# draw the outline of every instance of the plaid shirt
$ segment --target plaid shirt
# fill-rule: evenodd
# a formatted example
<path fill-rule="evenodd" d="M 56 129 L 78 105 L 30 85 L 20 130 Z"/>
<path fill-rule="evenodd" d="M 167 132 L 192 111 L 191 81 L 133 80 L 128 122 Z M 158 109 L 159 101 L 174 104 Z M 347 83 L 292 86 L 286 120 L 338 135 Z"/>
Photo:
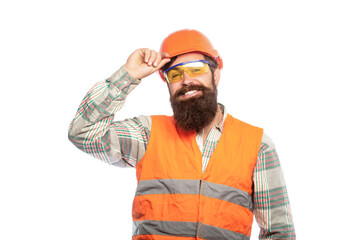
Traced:
<path fill-rule="evenodd" d="M 132 78 L 122 67 L 109 78 L 96 84 L 86 95 L 80 105 L 76 114 L 69 127 L 69 138 L 72 143 L 81 150 L 109 164 L 121 167 L 134 167 L 143 156 L 147 148 L 151 129 L 151 116 L 141 116 L 121 121 L 113 121 L 114 113 L 120 110 L 124 103 L 126 97 L 142 80 Z M 257 163 L 253 174 L 254 190 L 253 198 L 255 218 L 260 228 L 259 239 L 296 239 L 287 192 L 278 156 L 272 140 L 264 133 L 258 155 Z M 224 119 L 211 130 L 205 142 L 202 141 L 202 133 L 195 137 L 202 153 L 202 165 L 204 171 L 223 131 L 223 124 L 227 114 L 224 106 L 219 104 L 224 113 Z"/>

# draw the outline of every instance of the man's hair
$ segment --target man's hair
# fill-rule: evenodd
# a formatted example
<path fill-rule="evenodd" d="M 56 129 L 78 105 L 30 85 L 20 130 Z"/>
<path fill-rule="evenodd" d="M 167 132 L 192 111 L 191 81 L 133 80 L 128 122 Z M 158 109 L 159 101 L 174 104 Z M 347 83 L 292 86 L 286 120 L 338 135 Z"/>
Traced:
<path fill-rule="evenodd" d="M 218 64 L 216 60 L 215 60 L 211 57 L 202 53 L 204 57 L 205 60 L 209 62 L 210 62 L 211 65 L 208 66 L 213 74 L 216 69 L 217 67 L 218 69 Z M 171 58 L 171 61 L 170 61 L 161 68 L 161 69 L 164 74 L 164 71 L 168 69 L 168 68 L 172 66 L 173 62 L 174 63 L 178 56 L 175 56 Z"/>

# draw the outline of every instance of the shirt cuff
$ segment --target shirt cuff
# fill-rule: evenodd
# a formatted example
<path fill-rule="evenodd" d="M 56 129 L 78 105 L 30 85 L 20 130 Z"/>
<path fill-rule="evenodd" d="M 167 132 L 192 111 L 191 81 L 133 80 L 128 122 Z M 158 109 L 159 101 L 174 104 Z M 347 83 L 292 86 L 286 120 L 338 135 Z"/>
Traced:
<path fill-rule="evenodd" d="M 112 75 L 107 79 L 110 83 L 118 88 L 120 89 L 118 90 L 122 90 L 123 86 L 125 86 L 125 83 L 130 84 L 137 85 L 141 83 L 141 79 L 134 78 L 128 73 L 123 65 Z"/>

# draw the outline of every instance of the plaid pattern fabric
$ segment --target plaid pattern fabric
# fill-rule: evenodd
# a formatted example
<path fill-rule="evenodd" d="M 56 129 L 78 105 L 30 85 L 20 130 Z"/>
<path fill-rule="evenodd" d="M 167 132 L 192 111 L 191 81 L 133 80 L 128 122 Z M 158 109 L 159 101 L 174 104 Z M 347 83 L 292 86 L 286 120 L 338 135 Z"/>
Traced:
<path fill-rule="evenodd" d="M 214 151 L 221 136 L 224 122 L 227 116 L 227 112 L 225 111 L 225 107 L 221 104 L 219 104 L 219 107 L 223 113 L 223 117 L 221 121 L 211 129 L 205 141 L 205 143 L 203 143 L 203 132 L 199 134 L 196 135 L 196 141 L 198 145 L 201 152 L 202 158 L 202 171 L 205 172 L 208 162 Z"/>
<path fill-rule="evenodd" d="M 109 164 L 121 167 L 135 167 L 138 161 L 142 159 L 147 147 L 152 123 L 150 116 L 141 116 L 121 121 L 113 121 L 114 113 L 121 109 L 125 101 L 126 96 L 142 81 L 138 79 L 133 79 L 122 67 L 109 78 L 96 84 L 86 95 L 78 109 L 76 115 L 69 126 L 69 138 L 72 143 L 81 150 Z M 258 156 L 257 163 L 253 174 L 254 190 L 253 200 L 255 206 L 254 213 L 260 229 L 259 239 L 265 240 L 282 239 L 296 239 L 287 192 L 279 159 L 272 140 L 264 133 Z M 202 136 L 197 134 L 196 138 L 202 154 L 202 165 L 204 171 L 223 131 L 223 124 L 227 114 L 224 105 L 219 105 L 224 113 L 223 120 L 211 130 L 205 142 L 202 144 Z"/>
<path fill-rule="evenodd" d="M 69 138 L 72 143 L 81 150 L 109 164 L 121 167 L 134 167 L 137 162 L 144 154 L 148 141 L 150 125 L 150 120 L 144 118 L 138 119 L 128 119 L 124 121 L 113 121 L 114 115 L 123 105 L 126 96 L 140 83 L 140 79 L 134 79 L 121 67 L 118 71 L 105 81 L 99 82 L 87 93 L 78 109 L 75 117 L 70 125 L 69 132 Z"/>
<path fill-rule="evenodd" d="M 296 239 L 295 233 L 288 196 L 284 179 L 278 156 L 272 141 L 268 136 L 264 134 L 263 137 L 258 155 L 257 164 L 254 170 L 253 178 L 254 184 L 254 212 L 257 222 L 261 229 L 259 239 Z"/>
<path fill-rule="evenodd" d="M 203 172 L 205 172 L 208 162 L 211 156 L 215 149 L 218 142 L 219 137 L 220 139 L 221 134 L 216 127 L 215 128 L 211 130 L 203 146 L 203 147 L 202 151 L 200 148 L 202 155 L 202 168 Z"/>

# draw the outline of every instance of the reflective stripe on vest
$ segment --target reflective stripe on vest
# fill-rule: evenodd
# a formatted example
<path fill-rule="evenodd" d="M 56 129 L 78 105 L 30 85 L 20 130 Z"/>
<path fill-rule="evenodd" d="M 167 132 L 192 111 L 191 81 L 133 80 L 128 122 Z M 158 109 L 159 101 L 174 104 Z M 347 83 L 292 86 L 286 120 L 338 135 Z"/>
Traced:
<path fill-rule="evenodd" d="M 193 222 L 184 222 L 178 221 L 180 222 L 166 221 L 157 221 L 146 220 L 142 221 L 133 221 L 133 236 L 140 235 L 163 235 L 172 236 L 191 237 L 195 237 L 197 229 L 197 223 Z"/>
<path fill-rule="evenodd" d="M 202 156 L 195 139 L 195 132 L 187 132 L 176 129 L 172 118 L 164 116 L 152 116 L 152 129 L 147 150 L 142 160 L 136 165 L 138 185 L 133 204 L 133 217 L 134 223 L 133 240 L 155 239 L 159 240 L 174 239 L 188 240 L 192 239 L 221 240 L 249 240 L 253 218 L 252 187 L 252 177 L 263 131 L 233 118 L 229 114 L 225 121 L 223 133 L 211 157 L 204 173 L 202 171 Z"/>
<path fill-rule="evenodd" d="M 212 226 L 200 223 L 190 222 L 184 222 L 162 221 L 154 221 L 147 220 L 143 221 L 135 221 L 133 224 L 133 236 L 148 235 L 163 235 L 167 236 L 190 237 L 196 237 L 197 228 L 201 229 L 198 233 L 197 237 L 204 239 L 215 240 L 227 239 L 232 240 L 249 240 L 249 236 L 248 236 L 225 229 Z"/>
<path fill-rule="evenodd" d="M 213 183 L 203 180 L 192 180 L 170 179 L 156 179 L 152 180 L 146 180 L 140 181 L 137 187 L 136 196 L 142 195 L 157 194 L 201 194 L 207 197 L 214 198 L 234 203 L 241 206 L 253 211 L 253 205 L 251 196 L 247 192 L 228 186 L 220 184 Z"/>

